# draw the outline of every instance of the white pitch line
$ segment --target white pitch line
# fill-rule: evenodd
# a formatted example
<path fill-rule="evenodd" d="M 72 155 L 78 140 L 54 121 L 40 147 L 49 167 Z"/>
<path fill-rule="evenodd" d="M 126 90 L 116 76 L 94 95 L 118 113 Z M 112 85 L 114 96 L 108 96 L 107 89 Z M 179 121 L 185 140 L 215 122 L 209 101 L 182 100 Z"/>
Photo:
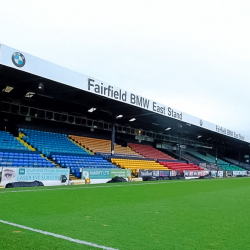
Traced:
<path fill-rule="evenodd" d="M 166 184 L 170 184 L 184 182 L 189 182 L 193 180 L 187 180 L 185 181 L 178 181 L 162 182 L 164 181 L 158 182 L 151 182 L 134 184 L 124 185 L 117 185 L 117 184 L 110 186 L 112 185 L 104 185 L 106 186 L 101 185 L 91 186 L 92 185 L 86 186 L 82 186 L 67 188 L 55 188 L 53 189 L 49 188 L 45 188 L 29 190 L 9 190 L 11 189 L 5 190 L 5 188 L 3 192 L 0 191 L 0 194 L 9 193 L 29 192 L 45 191 L 62 190 L 67 190 L 84 189 L 103 188 L 122 187 L 138 186 L 147 185 Z M 195 180 L 197 181 L 201 181 L 201 180 Z"/>
<path fill-rule="evenodd" d="M 96 244 L 91 242 L 83 241 L 78 239 L 74 239 L 70 237 L 65 236 L 53 233 L 41 230 L 36 229 L 21 225 L 17 224 L 2 220 L 0 220 L 0 224 L 1 223 L 9 225 L 20 228 L 31 231 L 36 232 L 41 234 L 53 236 L 53 237 L 62 239 L 70 241 L 76 243 L 84 245 L 86 245 L 97 248 L 107 250 L 120 250 L 118 249 L 117 249 L 109 247 Z"/>
<path fill-rule="evenodd" d="M 167 182 L 163 181 L 155 182 L 157 181 L 142 183 L 125 185 L 121 185 L 117 184 L 110 186 L 112 185 L 102 185 L 90 186 L 82 186 L 67 188 L 68 187 L 62 188 L 45 188 L 37 189 L 29 190 L 31 189 L 25 190 L 9 190 L 11 189 L 0 191 L 0 196 L 1 194 L 10 193 L 14 193 L 31 192 L 44 191 L 63 190 L 68 190 L 83 189 L 102 188 L 122 187 L 139 186 L 146 185 L 150 185 L 169 184 L 179 183 L 188 182 L 186 183 L 191 182 L 196 181 L 194 182 L 205 181 L 217 181 L 228 180 L 225 178 L 221 179 L 198 179 L 178 181 L 169 181 Z M 238 178 L 233 178 L 236 179 Z"/>

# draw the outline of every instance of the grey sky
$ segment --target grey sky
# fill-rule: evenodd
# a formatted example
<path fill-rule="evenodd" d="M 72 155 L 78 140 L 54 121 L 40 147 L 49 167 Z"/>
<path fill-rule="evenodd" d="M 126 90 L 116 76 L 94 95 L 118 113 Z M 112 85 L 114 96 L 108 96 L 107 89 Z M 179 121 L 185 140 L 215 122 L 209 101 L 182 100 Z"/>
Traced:
<path fill-rule="evenodd" d="M 82 0 L 60 1 L 0 0 L 0 43 L 16 48 L 55 63 L 96 78 L 193 115 L 241 133 L 250 137 L 249 125 L 250 121 L 249 111 L 250 73 L 250 1 L 199 0 L 191 1 L 182 0 L 164 1 L 140 1 L 96 0 L 88 1 Z"/>

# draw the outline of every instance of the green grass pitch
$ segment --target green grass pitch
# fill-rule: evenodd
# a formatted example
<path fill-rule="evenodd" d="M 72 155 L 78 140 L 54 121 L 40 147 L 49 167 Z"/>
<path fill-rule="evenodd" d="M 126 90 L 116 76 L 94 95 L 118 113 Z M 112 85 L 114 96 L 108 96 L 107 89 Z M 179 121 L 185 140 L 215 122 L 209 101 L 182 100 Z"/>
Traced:
<path fill-rule="evenodd" d="M 250 178 L 232 178 L 230 179 L 184 180 L 113 184 L 105 184 L 82 186 L 71 186 L 49 187 L 14 189 L 0 189 L 0 220 L 6 221 L 94 243 L 122 250 L 163 249 L 250 249 L 250 221 L 249 217 L 250 201 Z M 32 250 L 97 249 L 93 247 L 79 244 L 65 240 L 0 223 L 0 250 L 6 250 L 19 249 Z"/>

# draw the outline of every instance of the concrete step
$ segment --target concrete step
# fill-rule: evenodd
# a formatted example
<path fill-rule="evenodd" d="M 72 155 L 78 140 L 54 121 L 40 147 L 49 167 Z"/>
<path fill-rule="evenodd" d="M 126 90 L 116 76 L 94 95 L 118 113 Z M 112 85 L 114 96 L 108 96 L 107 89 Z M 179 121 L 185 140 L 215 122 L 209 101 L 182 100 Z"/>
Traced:
<path fill-rule="evenodd" d="M 71 181 L 71 185 L 85 185 L 85 181 Z"/>

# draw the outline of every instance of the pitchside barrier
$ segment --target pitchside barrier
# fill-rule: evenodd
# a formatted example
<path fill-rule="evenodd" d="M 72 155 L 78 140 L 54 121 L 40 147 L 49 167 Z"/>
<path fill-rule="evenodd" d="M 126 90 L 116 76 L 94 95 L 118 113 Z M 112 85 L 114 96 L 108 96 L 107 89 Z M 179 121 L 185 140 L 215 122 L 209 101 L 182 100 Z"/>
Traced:
<path fill-rule="evenodd" d="M 159 170 L 139 170 L 138 175 L 138 177 L 147 177 L 149 176 L 154 177 L 158 177 L 163 176 L 161 177 L 170 176 L 176 176 L 177 172 L 176 174 L 177 171 Z"/>
<path fill-rule="evenodd" d="M 65 168 L 20 168 L 8 167 L 4 167 L 0 169 L 1 177 L 1 185 L 5 186 L 7 183 L 18 182 L 26 182 L 41 181 L 44 185 L 45 186 L 62 185 L 62 175 L 66 176 L 68 181 L 69 179 L 69 169 Z"/>
<path fill-rule="evenodd" d="M 96 169 L 90 169 L 84 168 L 82 169 L 81 170 L 81 177 L 83 180 L 90 179 L 92 184 L 97 183 L 105 183 L 110 180 L 114 177 L 116 176 L 118 177 L 122 177 L 128 180 L 131 176 L 131 170 L 129 169 L 100 169 L 94 168 Z"/>
<path fill-rule="evenodd" d="M 220 171 L 222 169 L 219 167 L 214 163 L 206 163 L 203 162 L 198 164 L 200 167 L 213 171 L 211 170 L 216 170 L 216 172 L 218 167 Z"/>
<path fill-rule="evenodd" d="M 183 171 L 184 173 L 184 177 L 188 179 L 191 178 L 199 178 L 203 176 L 209 175 L 209 171 L 185 171 L 187 170 Z"/>
<path fill-rule="evenodd" d="M 247 175 L 247 171 L 233 171 L 233 176 L 246 176 Z"/>

